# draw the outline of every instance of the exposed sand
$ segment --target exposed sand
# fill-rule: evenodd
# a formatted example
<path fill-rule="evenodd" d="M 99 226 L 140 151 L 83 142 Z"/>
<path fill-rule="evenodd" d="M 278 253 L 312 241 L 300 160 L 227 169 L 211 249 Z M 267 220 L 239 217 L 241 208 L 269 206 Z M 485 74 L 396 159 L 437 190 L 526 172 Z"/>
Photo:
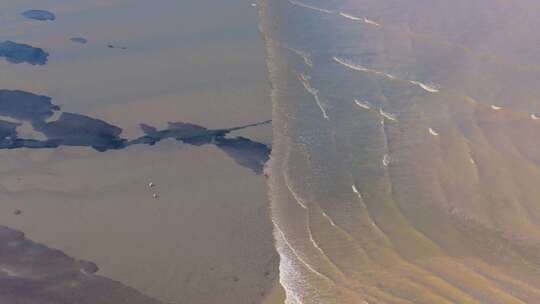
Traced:
<path fill-rule="evenodd" d="M 198 148 L 171 142 L 165 142 L 153 147 L 134 147 L 127 150 L 100 154 L 93 151 L 69 149 L 61 151 L 15 151 L 3 152 L 0 158 L 6 165 L 2 171 L 2 200 L 0 220 L 3 224 L 26 232 L 29 238 L 42 242 L 78 258 L 93 261 L 100 267 L 100 274 L 121 282 L 157 299 L 176 303 L 186 299 L 190 303 L 247 303 L 259 299 L 272 288 L 277 276 L 277 257 L 273 246 L 264 179 L 237 165 L 220 151 L 210 146 Z M 20 216 L 12 214 L 15 209 L 23 210 Z M 150 189 L 147 184 L 153 182 L 156 186 Z M 158 193 L 158 200 L 152 197 L 152 193 Z"/>
<path fill-rule="evenodd" d="M 153 146 L 135 146 L 124 150 L 99 153 L 90 149 L 62 148 L 55 150 L 0 150 L 0 224 L 23 231 L 27 238 L 64 252 L 69 256 L 94 262 L 100 267 L 98 274 L 120 282 L 158 300 L 174 303 L 206 304 L 217 303 L 283 303 L 283 294 L 278 282 L 278 256 L 274 247 L 265 179 L 238 165 L 215 146 L 195 147 L 168 140 Z M 225 128 L 270 119 L 271 113 L 263 44 L 259 37 L 257 11 L 246 2 L 237 1 L 216 7 L 213 1 L 196 1 L 194 12 L 182 12 L 182 43 L 159 49 L 153 45 L 145 50 L 144 40 L 152 38 L 161 29 L 174 24 L 161 24 L 145 27 L 145 31 L 131 30 L 131 36 L 124 39 L 130 42 L 130 48 L 107 58 L 101 49 L 86 57 L 100 43 L 122 37 L 124 26 L 106 33 L 99 28 L 116 20 L 107 15 L 101 23 L 79 33 L 88 33 L 91 42 L 73 54 L 74 45 L 57 43 L 64 40 L 60 24 L 78 15 L 60 15 L 56 34 L 51 26 L 35 37 L 38 44 L 55 51 L 55 61 L 40 70 L 2 64 L 15 76 L 0 75 L 2 87 L 48 94 L 66 110 L 104 119 L 123 128 L 126 137 L 140 136 L 139 122 L 162 127 L 169 121 L 181 121 L 197 123 L 209 128 Z M 270 125 L 242 131 L 241 135 L 269 144 L 272 138 Z M 164 37 L 155 37 L 162 43 L 170 33 L 164 30 Z M 213 21 L 210 15 L 222 15 Z M 99 15 L 100 10 L 92 10 L 92 14 Z M 23 213 L 14 215 L 18 208 Z"/>
<path fill-rule="evenodd" d="M 285 293 L 283 289 L 280 284 L 276 282 L 276 283 L 270 293 L 264 300 L 261 304 L 277 304 L 284 303 L 285 297 Z"/>

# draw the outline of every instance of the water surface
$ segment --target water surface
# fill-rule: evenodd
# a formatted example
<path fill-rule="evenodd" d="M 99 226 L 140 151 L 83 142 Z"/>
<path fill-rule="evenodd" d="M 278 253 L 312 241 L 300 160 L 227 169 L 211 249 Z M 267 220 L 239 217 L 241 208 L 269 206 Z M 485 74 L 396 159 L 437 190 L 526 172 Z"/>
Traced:
<path fill-rule="evenodd" d="M 534 303 L 540 301 L 540 210 L 538 184 L 540 180 L 539 120 L 537 114 L 540 110 L 538 36 L 534 34 L 540 16 L 540 8 L 535 1 L 356 1 L 279 0 L 264 2 L 262 18 L 267 44 L 269 70 L 274 88 L 274 146 L 270 169 L 273 218 L 281 264 L 281 281 L 287 291 L 288 303 Z"/>

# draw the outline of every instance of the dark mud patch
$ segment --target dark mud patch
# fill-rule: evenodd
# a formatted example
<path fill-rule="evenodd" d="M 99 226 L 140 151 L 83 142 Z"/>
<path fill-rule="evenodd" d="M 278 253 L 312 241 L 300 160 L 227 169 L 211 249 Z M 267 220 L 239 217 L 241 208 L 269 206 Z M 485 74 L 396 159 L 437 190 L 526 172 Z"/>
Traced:
<path fill-rule="evenodd" d="M 38 122 L 43 121 L 53 115 L 54 112 L 61 109 L 56 105 L 52 104 L 51 98 L 46 96 L 40 95 L 18 90 L 0 90 L 0 115 L 6 116 L 12 118 L 23 121 Z"/>
<path fill-rule="evenodd" d="M 152 145 L 164 139 L 171 138 L 187 144 L 198 146 L 209 144 L 213 144 L 222 150 L 238 164 L 242 166 L 250 169 L 257 174 L 262 174 L 265 165 L 269 158 L 271 150 L 269 146 L 243 137 L 226 137 L 232 132 L 252 127 L 269 124 L 270 120 L 262 122 L 228 129 L 208 129 L 198 125 L 181 122 L 168 123 L 168 128 L 161 130 L 155 128 L 141 123 L 141 128 L 146 135 L 131 142 L 128 144 L 138 144 L 142 143 Z"/>
<path fill-rule="evenodd" d="M 71 303 L 89 304 L 114 303 L 157 304 L 161 302 L 150 298 L 133 289 L 113 280 L 97 275 L 98 268 L 96 264 L 88 261 L 80 261 L 68 256 L 62 252 L 32 241 L 26 238 L 22 232 L 5 227 L 0 225 L 0 303 L 46 304 Z"/>
<path fill-rule="evenodd" d="M 0 42 L 0 57 L 5 58 L 8 62 L 16 64 L 27 63 L 33 65 L 44 65 L 47 63 L 49 54 L 42 49 L 34 47 L 30 45 L 17 43 L 12 41 L 6 41 Z"/>
<path fill-rule="evenodd" d="M 232 132 L 271 123 L 268 121 L 225 129 L 210 129 L 194 124 L 182 122 L 169 122 L 166 128 L 160 130 L 156 128 L 142 123 L 141 128 L 145 134 L 138 138 L 129 140 L 121 137 L 122 129 L 105 121 L 81 114 L 65 112 L 60 112 L 60 107 L 53 104 L 50 97 L 35 94 L 23 91 L 0 90 L 0 115 L 16 120 L 16 122 L 12 122 L 0 120 L 0 149 L 32 148 L 30 149 L 56 148 L 62 146 L 69 146 L 90 147 L 100 152 L 123 149 L 133 145 L 153 145 L 165 139 L 173 139 L 193 146 L 214 145 L 222 150 L 238 164 L 251 170 L 258 174 L 262 174 L 265 163 L 268 161 L 271 149 L 267 145 L 242 137 L 231 136 Z M 22 138 L 17 132 L 17 127 L 24 121 L 30 122 L 34 131 L 42 133 L 47 139 L 41 140 Z M 56 113 L 61 114 L 57 120 L 48 121 Z"/>
<path fill-rule="evenodd" d="M 111 49 L 116 49 L 127 50 L 127 47 L 123 46 L 119 46 L 111 44 L 108 44 L 107 47 Z"/>
<path fill-rule="evenodd" d="M 238 164 L 252 170 L 259 175 L 263 173 L 265 165 L 269 159 L 271 151 L 270 147 L 264 144 L 242 137 L 238 137 L 236 138 L 221 138 L 217 140 L 216 145 L 222 150 Z"/>
<path fill-rule="evenodd" d="M 24 12 L 21 15 L 29 19 L 41 21 L 54 21 L 56 18 L 55 14 L 49 11 L 43 10 L 28 10 Z"/>
<path fill-rule="evenodd" d="M 58 120 L 50 122 L 39 122 L 34 124 L 34 129 L 42 133 L 51 141 L 55 142 L 59 145 L 68 146 L 86 146 L 91 147 L 99 151 L 104 151 L 112 149 L 117 149 L 125 147 L 125 139 L 122 139 L 118 136 L 122 133 L 122 129 L 113 125 L 109 124 L 104 121 L 80 114 L 63 112 Z"/>
<path fill-rule="evenodd" d="M 74 38 L 70 38 L 70 41 L 76 43 L 81 44 L 85 44 L 89 41 L 85 38 L 81 37 L 72 37 Z"/>

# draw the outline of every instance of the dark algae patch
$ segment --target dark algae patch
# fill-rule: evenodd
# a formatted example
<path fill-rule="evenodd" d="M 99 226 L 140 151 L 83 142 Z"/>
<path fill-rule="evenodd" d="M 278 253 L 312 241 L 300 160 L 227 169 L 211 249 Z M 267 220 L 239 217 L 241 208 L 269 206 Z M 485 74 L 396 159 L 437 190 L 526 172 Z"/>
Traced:
<path fill-rule="evenodd" d="M 18 127 L 22 124 L 18 123 L 15 123 L 7 121 L 0 120 L 0 138 L 5 138 L 16 137 L 17 132 L 16 129 Z"/>
<path fill-rule="evenodd" d="M 69 146 L 90 147 L 100 152 L 123 149 L 133 145 L 153 145 L 165 139 L 173 139 L 190 145 L 199 146 L 212 144 L 219 148 L 240 165 L 253 170 L 256 174 L 261 174 L 270 154 L 270 147 L 243 137 L 230 136 L 230 133 L 252 127 L 269 124 L 270 120 L 263 122 L 225 129 L 208 129 L 202 126 L 183 122 L 169 122 L 167 128 L 159 130 L 154 127 L 141 123 L 141 128 L 146 135 L 131 140 L 121 137 L 122 129 L 105 121 L 77 113 L 61 112 L 60 107 L 53 104 L 50 97 L 35 94 L 18 90 L 0 90 L 0 115 L 16 120 L 18 122 L 11 122 L 0 119 L 0 149 L 36 148 L 56 148 L 62 146 Z M 30 122 L 34 130 L 43 134 L 47 139 L 41 140 L 20 138 L 16 128 L 23 122 Z M 58 119 L 49 121 L 55 112 L 60 114 Z"/>
<path fill-rule="evenodd" d="M 0 42 L 0 57 L 5 58 L 8 62 L 16 64 L 27 63 L 33 65 L 45 65 L 47 62 L 49 54 L 44 51 L 43 49 L 34 47 L 30 45 L 17 43 L 12 41 L 6 41 Z"/>
<path fill-rule="evenodd" d="M 119 46 L 111 44 L 108 44 L 107 47 L 111 49 L 116 49 L 127 50 L 127 47 L 123 46 Z"/>
<path fill-rule="evenodd" d="M 54 21 L 56 18 L 55 14 L 51 12 L 44 10 L 28 10 L 20 14 L 29 19 L 41 21 Z"/>
<path fill-rule="evenodd" d="M 271 150 L 269 146 L 243 137 L 237 137 L 235 138 L 220 138 L 216 141 L 216 145 L 222 150 L 238 164 L 244 167 L 250 168 L 252 170 L 257 174 L 263 174 L 264 166 L 269 159 Z"/>
<path fill-rule="evenodd" d="M 41 132 L 50 140 L 64 146 L 86 146 L 91 147 L 99 151 L 104 151 L 112 149 L 116 149 L 125 147 L 125 140 L 118 137 L 123 132 L 120 128 L 109 124 L 101 120 L 93 118 L 80 114 L 63 112 L 58 120 L 50 122 L 40 122 L 35 124 L 34 127 L 37 131 Z"/>
<path fill-rule="evenodd" d="M 270 121 L 264 121 L 264 122 L 226 129 L 216 129 L 212 130 L 204 127 L 193 124 L 180 122 L 168 123 L 168 128 L 161 130 L 155 128 L 141 123 L 141 126 L 146 135 L 131 142 L 129 144 L 143 143 L 152 145 L 164 139 L 171 138 L 192 145 L 199 146 L 207 144 L 214 144 L 240 165 L 252 170 L 257 174 L 262 174 L 265 163 L 268 161 L 271 149 L 267 145 L 253 141 L 243 137 L 226 137 L 229 133 L 252 127 L 258 126 L 270 123 Z"/>
<path fill-rule="evenodd" d="M 18 90 L 0 90 L 0 115 L 6 116 L 12 118 L 23 121 L 38 122 L 43 121 L 52 116 L 54 112 L 60 110 L 58 106 L 53 104 L 50 97 L 35 94 Z"/>
<path fill-rule="evenodd" d="M 70 38 L 70 41 L 75 42 L 73 43 L 85 44 L 89 41 L 85 38 L 81 37 L 72 37 L 74 38 Z"/>
<path fill-rule="evenodd" d="M 0 225 L 0 303 L 50 304 L 67 303 L 92 304 L 110 303 L 127 304 L 159 304 L 160 302 L 144 295 L 139 292 L 116 281 L 97 275 L 98 267 L 93 262 L 77 260 L 58 250 L 52 249 L 27 239 L 22 232 L 5 227 Z"/>

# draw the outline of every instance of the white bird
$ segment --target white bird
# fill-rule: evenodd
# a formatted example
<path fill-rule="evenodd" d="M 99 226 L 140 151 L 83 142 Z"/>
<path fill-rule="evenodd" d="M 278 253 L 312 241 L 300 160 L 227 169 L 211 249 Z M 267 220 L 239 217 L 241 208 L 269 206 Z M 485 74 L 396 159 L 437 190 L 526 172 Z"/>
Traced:
<path fill-rule="evenodd" d="M 491 105 L 491 107 L 492 109 L 497 111 L 502 109 L 503 108 L 495 105 Z"/>
<path fill-rule="evenodd" d="M 153 195 L 152 195 L 154 199 L 157 199 L 159 197 L 157 193 L 153 193 Z"/>
<path fill-rule="evenodd" d="M 538 120 L 540 118 L 535 114 L 531 114 L 531 118 L 534 120 Z"/>
<path fill-rule="evenodd" d="M 439 133 L 434 130 L 431 128 L 429 128 L 429 133 L 434 136 L 439 136 Z"/>
<path fill-rule="evenodd" d="M 152 188 L 156 185 L 152 182 L 149 182 L 148 185 L 149 188 Z"/>

